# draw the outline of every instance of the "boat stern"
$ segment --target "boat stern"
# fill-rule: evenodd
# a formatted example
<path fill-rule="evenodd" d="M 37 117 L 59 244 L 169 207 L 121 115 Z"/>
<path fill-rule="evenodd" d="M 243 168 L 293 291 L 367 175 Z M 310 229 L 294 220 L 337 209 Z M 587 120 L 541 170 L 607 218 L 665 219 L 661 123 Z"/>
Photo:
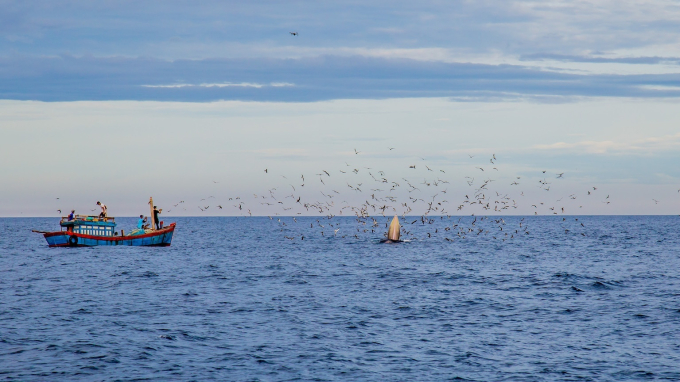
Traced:
<path fill-rule="evenodd" d="M 70 246 L 69 241 L 70 235 L 66 232 L 57 232 L 45 233 L 44 236 L 47 242 L 49 247 L 57 247 Z"/>

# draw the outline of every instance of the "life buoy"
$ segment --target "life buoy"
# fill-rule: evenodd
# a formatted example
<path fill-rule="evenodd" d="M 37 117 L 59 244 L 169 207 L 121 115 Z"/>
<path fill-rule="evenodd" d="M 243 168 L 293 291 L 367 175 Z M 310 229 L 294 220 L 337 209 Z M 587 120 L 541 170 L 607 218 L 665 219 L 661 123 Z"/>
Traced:
<path fill-rule="evenodd" d="M 70 246 L 76 246 L 78 242 L 78 237 L 76 236 L 70 236 L 68 240 Z"/>

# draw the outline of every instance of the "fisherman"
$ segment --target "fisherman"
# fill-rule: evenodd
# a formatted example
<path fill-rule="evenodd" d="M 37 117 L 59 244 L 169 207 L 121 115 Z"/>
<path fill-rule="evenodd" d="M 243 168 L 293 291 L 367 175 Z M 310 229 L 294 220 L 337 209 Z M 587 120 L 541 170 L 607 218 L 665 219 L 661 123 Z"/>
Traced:
<path fill-rule="evenodd" d="M 68 216 L 68 221 L 71 221 L 75 219 L 75 210 L 72 210 L 70 214 Z"/>
<path fill-rule="evenodd" d="M 160 229 L 160 222 L 158 216 L 162 211 L 162 209 L 157 209 L 157 206 L 153 206 L 153 214 L 156 227 L 156 229 Z"/>
<path fill-rule="evenodd" d="M 138 229 L 143 229 L 145 228 L 145 224 L 147 221 L 147 219 L 142 215 L 140 215 L 139 218 L 137 226 Z"/>
<path fill-rule="evenodd" d="M 96 204 L 100 206 L 101 207 L 101 211 L 99 215 L 99 218 L 106 218 L 107 216 L 107 206 L 99 201 L 98 200 Z"/>

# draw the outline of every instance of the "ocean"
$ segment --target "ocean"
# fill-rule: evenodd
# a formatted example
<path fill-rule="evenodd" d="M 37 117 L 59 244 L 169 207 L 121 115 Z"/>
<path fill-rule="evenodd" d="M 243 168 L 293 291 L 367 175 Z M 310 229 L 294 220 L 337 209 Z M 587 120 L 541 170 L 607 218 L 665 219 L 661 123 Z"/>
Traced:
<path fill-rule="evenodd" d="M 30 230 L 56 230 L 57 218 L 0 218 L 0 381 L 207 381 L 603 381 L 680 380 L 680 216 L 623 216 L 439 217 L 402 219 L 405 243 L 379 244 L 390 216 L 358 221 L 353 218 L 184 217 L 164 220 L 178 222 L 172 246 L 164 248 L 138 247 L 48 248 L 43 236 Z M 135 218 L 120 218 L 118 227 L 128 231 L 136 224 Z"/>

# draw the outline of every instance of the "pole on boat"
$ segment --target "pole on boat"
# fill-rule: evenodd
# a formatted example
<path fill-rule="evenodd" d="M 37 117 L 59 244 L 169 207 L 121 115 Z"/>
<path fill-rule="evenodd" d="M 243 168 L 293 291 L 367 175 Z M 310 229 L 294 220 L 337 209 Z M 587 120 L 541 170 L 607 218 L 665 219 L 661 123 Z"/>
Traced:
<path fill-rule="evenodd" d="M 153 199 L 151 196 L 149 202 L 150 208 L 151 226 L 151 230 L 155 230 L 156 224 L 155 226 L 154 210 Z"/>

